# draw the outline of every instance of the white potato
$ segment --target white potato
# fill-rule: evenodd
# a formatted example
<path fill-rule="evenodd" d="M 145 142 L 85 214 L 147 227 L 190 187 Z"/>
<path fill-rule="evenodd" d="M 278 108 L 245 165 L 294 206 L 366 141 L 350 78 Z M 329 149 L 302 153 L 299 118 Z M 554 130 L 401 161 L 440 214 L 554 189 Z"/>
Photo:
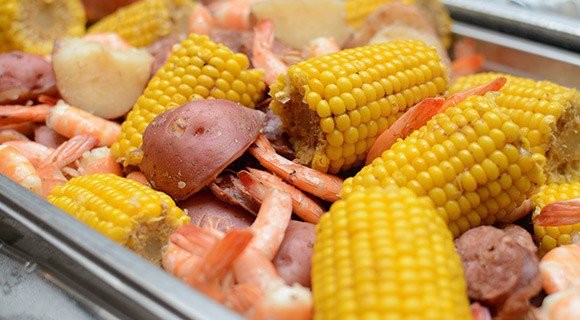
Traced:
<path fill-rule="evenodd" d="M 52 63 L 56 78 L 57 87 L 64 100 L 71 105 L 85 110 L 98 116 L 109 119 L 120 117 L 129 111 L 143 91 L 149 79 L 153 58 L 146 50 L 133 48 L 125 49 L 118 49 L 106 46 L 85 39 L 62 39 L 57 42 L 52 58 Z"/>
<path fill-rule="evenodd" d="M 267 0 L 256 3 L 252 7 L 252 17 L 259 20 L 268 18 L 274 21 L 276 28 L 276 38 L 287 45 L 296 49 L 302 49 L 312 40 L 319 37 L 332 37 L 339 45 L 343 44 L 353 31 L 348 25 L 346 21 L 346 14 L 344 1 L 340 0 Z"/>

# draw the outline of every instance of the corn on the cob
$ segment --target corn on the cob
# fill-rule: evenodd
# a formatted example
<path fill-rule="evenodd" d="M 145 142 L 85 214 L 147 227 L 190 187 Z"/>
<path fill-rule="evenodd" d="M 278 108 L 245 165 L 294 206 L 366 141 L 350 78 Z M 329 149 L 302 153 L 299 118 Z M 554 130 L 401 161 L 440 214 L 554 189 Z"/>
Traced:
<path fill-rule="evenodd" d="M 404 140 L 400 140 L 369 165 L 365 167 L 354 177 L 346 179 L 340 194 L 344 197 L 357 190 L 363 190 L 373 186 L 386 186 L 391 185 L 406 186 L 420 196 L 426 196 L 432 200 L 439 214 L 448 225 L 453 235 L 457 236 L 471 228 L 483 224 L 492 224 L 503 217 L 530 196 L 545 180 L 541 165 L 545 159 L 541 155 L 531 153 L 517 125 L 511 121 L 507 115 L 498 110 L 493 98 L 493 92 L 484 96 L 472 96 L 461 103 L 432 118 L 426 125 L 415 131 Z"/>
<path fill-rule="evenodd" d="M 263 72 L 255 69 L 247 70 L 249 63 L 248 59 L 244 54 L 238 53 L 234 54 L 225 46 L 215 43 L 206 36 L 191 34 L 188 38 L 174 47 L 172 53 L 165 64 L 150 81 L 145 90 L 127 116 L 122 125 L 121 132 L 111 148 L 112 154 L 125 165 L 138 165 L 141 161 L 143 155 L 140 149 L 142 142 L 142 135 L 149 123 L 158 115 L 169 109 L 179 106 L 188 101 L 198 98 L 215 98 L 226 99 L 241 103 L 247 107 L 253 108 L 258 100 L 262 97 L 265 86 L 262 80 Z"/>
<path fill-rule="evenodd" d="M 119 9 L 113 13 L 105 17 L 90 27 L 88 33 L 94 33 L 113 32 L 117 33 L 132 45 L 138 47 L 147 46 L 159 38 L 169 35 L 174 35 L 187 34 L 187 27 L 189 15 L 195 6 L 194 2 L 190 0 L 142 0 Z"/>
<path fill-rule="evenodd" d="M 161 256 L 161 247 L 166 244 L 168 236 L 179 226 L 189 223 L 189 218 L 174 202 L 168 195 L 150 188 L 136 181 L 111 174 L 92 174 L 71 179 L 66 184 L 53 189 L 47 199 L 51 203 L 115 241 L 131 249 L 142 256 L 155 263 L 159 263 Z"/>
<path fill-rule="evenodd" d="M 542 255 L 548 251 L 558 246 L 572 243 L 572 238 L 574 233 L 580 233 L 580 223 L 570 225 L 554 226 L 547 226 L 545 227 L 534 224 L 534 237 L 539 246 L 539 254 Z M 549 184 L 543 187 L 541 191 L 533 196 L 532 200 L 536 208 L 533 216 L 538 215 L 543 207 L 554 202 L 559 201 L 568 200 L 580 197 L 580 181 L 570 183 L 564 183 L 560 184 L 554 183 Z"/>
<path fill-rule="evenodd" d="M 273 98 L 270 106 L 283 122 L 298 157 L 302 163 L 320 171 L 335 173 L 357 166 L 363 162 L 368 151 L 376 138 L 402 115 L 406 109 L 427 97 L 433 97 L 446 90 L 447 80 L 447 71 L 434 48 L 430 47 L 419 41 L 401 40 L 369 46 L 343 50 L 336 53 L 304 61 L 290 67 L 286 75 L 281 75 L 271 87 L 270 93 Z"/>
<path fill-rule="evenodd" d="M 52 50 L 54 41 L 58 38 L 80 36 L 84 34 L 86 21 L 84 9 L 80 0 L 47 1 L 35 0 L 1 0 L 0 5 L 0 52 L 16 50 L 47 56 Z"/>
<path fill-rule="evenodd" d="M 316 319 L 471 319 L 464 277 L 460 259 L 454 248 L 453 238 L 444 222 L 428 199 L 418 197 L 408 189 L 391 186 L 384 189 L 376 187 L 360 192 L 354 192 L 344 199 L 334 203 L 316 226 L 316 239 L 313 250 L 312 267 L 312 286 Z"/>
<path fill-rule="evenodd" d="M 511 120 L 520 126 L 524 135 L 530 143 L 532 151 L 546 156 L 547 160 L 545 169 L 548 176 L 548 181 L 559 182 L 580 180 L 580 140 L 578 136 L 580 129 L 580 96 L 575 89 L 566 88 L 547 81 L 539 81 L 496 73 L 481 73 L 460 78 L 450 87 L 449 94 L 451 94 L 486 83 L 500 76 L 506 77 L 507 81 L 496 98 L 497 103 L 504 112 L 510 116 Z"/>
<path fill-rule="evenodd" d="M 421 9 L 429 18 L 430 22 L 435 28 L 439 37 L 447 49 L 451 43 L 451 19 L 446 9 L 439 0 L 397 0 L 406 4 L 415 5 Z M 354 28 L 359 28 L 370 14 L 375 10 L 384 4 L 395 1 L 395 0 L 345 0 L 346 19 L 348 24 Z"/>

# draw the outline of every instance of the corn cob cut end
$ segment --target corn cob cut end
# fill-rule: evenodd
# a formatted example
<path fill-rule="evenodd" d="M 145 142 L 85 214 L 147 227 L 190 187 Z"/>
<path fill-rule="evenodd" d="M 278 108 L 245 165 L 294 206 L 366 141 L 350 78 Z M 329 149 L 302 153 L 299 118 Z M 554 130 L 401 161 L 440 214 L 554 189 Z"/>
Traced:
<path fill-rule="evenodd" d="M 1 0 L 0 5 L 0 52 L 16 50 L 42 55 L 48 55 L 52 51 L 54 42 L 57 38 L 66 37 L 74 37 L 83 35 L 85 31 L 86 18 L 84 8 L 80 0 L 51 1 L 31 0 Z"/>
<path fill-rule="evenodd" d="M 546 157 L 545 171 L 549 182 L 570 182 L 580 180 L 580 140 L 578 136 L 580 132 L 580 94 L 574 89 L 567 88 L 547 81 L 539 81 L 498 73 L 480 73 L 459 78 L 448 90 L 450 95 L 469 88 L 487 83 L 500 76 L 505 77 L 507 81 L 496 100 L 500 108 L 510 116 L 511 120 L 520 126 L 524 135 L 530 143 L 531 151 L 541 154 Z"/>
<path fill-rule="evenodd" d="M 534 237 L 538 245 L 538 254 L 542 256 L 555 247 L 573 243 L 574 236 L 580 235 L 580 223 L 560 226 L 540 226 L 534 223 Z M 538 215 L 543 207 L 554 202 L 568 200 L 580 197 L 580 181 L 568 183 L 551 183 L 546 185 L 536 194 L 532 198 L 533 202 L 536 207 L 533 216 Z"/>
<path fill-rule="evenodd" d="M 188 35 L 188 22 L 190 13 L 196 7 L 196 2 L 189 0 L 141 0 L 119 9 L 100 20 L 88 29 L 89 33 L 113 32 L 117 33 L 135 47 L 141 47 L 149 45 L 159 38 L 170 35 L 176 36 L 180 38 Z"/>
<path fill-rule="evenodd" d="M 434 48 L 416 40 L 399 40 L 379 44 L 343 50 L 336 53 L 304 61 L 290 67 L 286 75 L 281 75 L 271 87 L 272 100 L 270 107 L 281 119 L 298 158 L 302 163 L 323 172 L 337 173 L 358 166 L 363 163 L 368 151 L 377 137 L 400 117 L 410 107 L 427 97 L 433 97 L 445 91 L 448 79 L 447 69 Z"/>
<path fill-rule="evenodd" d="M 362 192 L 354 192 L 344 199 L 334 203 L 316 226 L 316 240 L 314 245 L 312 263 L 312 286 L 314 301 L 314 319 L 386 318 L 391 319 L 471 319 L 461 260 L 454 249 L 453 236 L 428 199 L 416 196 L 410 189 L 390 186 L 385 188 L 374 187 Z"/>
<path fill-rule="evenodd" d="M 166 245 L 170 234 L 178 227 L 188 223 L 190 219 L 174 202 L 168 195 L 154 190 L 133 180 L 110 174 L 92 174 L 71 179 L 64 185 L 55 187 L 47 198 L 49 202 L 88 225 L 102 234 L 132 250 L 146 259 L 158 265 L 160 264 L 162 247 Z"/>
<path fill-rule="evenodd" d="M 548 180 L 554 182 L 572 182 L 580 180 L 580 92 L 576 92 L 575 99 L 570 101 L 565 109 L 564 114 L 557 120 L 553 126 L 550 140 L 552 141 L 546 153 L 547 162 L 546 169 L 548 176 Z"/>

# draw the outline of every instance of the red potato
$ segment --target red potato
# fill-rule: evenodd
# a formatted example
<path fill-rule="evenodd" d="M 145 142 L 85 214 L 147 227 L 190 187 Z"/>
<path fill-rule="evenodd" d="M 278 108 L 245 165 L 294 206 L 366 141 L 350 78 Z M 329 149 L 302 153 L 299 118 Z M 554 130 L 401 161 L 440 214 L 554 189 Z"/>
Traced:
<path fill-rule="evenodd" d="M 147 127 L 143 135 L 143 142 L 142 146 L 143 158 L 140 168 L 154 188 L 168 194 L 177 200 L 183 200 L 211 183 L 224 168 L 240 156 L 256 138 L 265 121 L 265 116 L 263 112 L 250 109 L 228 100 L 214 99 L 216 100 L 194 100 L 174 109 L 169 110 L 156 117 Z"/>
<path fill-rule="evenodd" d="M 203 189 L 187 199 L 178 203 L 178 206 L 187 212 L 191 219 L 191 224 L 204 228 L 214 228 L 223 232 L 227 232 L 233 229 L 240 228 L 246 228 L 250 226 L 255 217 L 239 206 L 235 206 L 224 202 L 220 200 L 209 190 Z"/>
<path fill-rule="evenodd" d="M 50 62 L 40 56 L 28 53 L 14 51 L 8 53 L 0 54 L 0 104 L 16 104 L 21 103 L 38 98 L 39 95 L 45 95 L 54 96 L 58 94 L 56 87 L 56 80 Z"/>
<path fill-rule="evenodd" d="M 311 223 L 291 220 L 286 231 L 285 237 L 276 256 L 273 261 L 281 277 L 289 284 L 298 283 L 305 287 L 311 287 L 311 268 L 312 250 L 315 239 L 315 225 Z"/>

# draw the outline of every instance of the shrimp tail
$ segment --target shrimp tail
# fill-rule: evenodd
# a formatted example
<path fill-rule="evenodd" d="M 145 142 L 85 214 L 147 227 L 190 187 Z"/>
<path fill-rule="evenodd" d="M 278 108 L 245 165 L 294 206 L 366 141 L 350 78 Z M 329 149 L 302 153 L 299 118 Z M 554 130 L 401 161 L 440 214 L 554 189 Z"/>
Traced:
<path fill-rule="evenodd" d="M 580 198 L 576 198 L 570 200 L 554 202 L 545 206 L 538 215 L 534 216 L 534 223 L 540 226 L 559 226 L 580 223 Z"/>
<path fill-rule="evenodd" d="M 382 153 L 390 148 L 396 141 L 399 138 L 403 139 L 416 129 L 418 129 L 436 114 L 441 111 L 439 110 L 444 106 L 445 98 L 426 98 L 405 112 L 400 118 L 377 138 L 370 149 L 366 159 L 366 165 L 370 164 L 375 158 L 379 157 Z"/>
<path fill-rule="evenodd" d="M 60 145 L 49 157 L 46 165 L 51 165 L 57 168 L 61 168 L 73 162 L 82 156 L 83 153 L 90 150 L 98 144 L 99 140 L 95 137 L 84 135 L 79 135 L 73 137 Z"/>
<path fill-rule="evenodd" d="M 475 54 L 457 59 L 453 61 L 451 67 L 452 73 L 455 77 L 467 75 L 475 73 L 480 70 L 481 70 L 485 61 L 485 58 L 483 54 L 477 53 L 479 54 Z"/>

